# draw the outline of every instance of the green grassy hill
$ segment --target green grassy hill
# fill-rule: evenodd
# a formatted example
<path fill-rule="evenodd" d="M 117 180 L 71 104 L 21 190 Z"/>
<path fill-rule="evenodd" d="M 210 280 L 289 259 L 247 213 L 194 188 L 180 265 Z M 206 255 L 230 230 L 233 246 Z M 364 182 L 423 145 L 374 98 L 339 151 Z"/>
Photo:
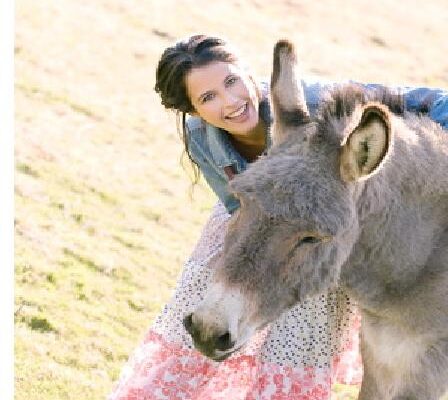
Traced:
<path fill-rule="evenodd" d="M 163 48 L 178 38 L 198 32 L 212 33 L 224 36 L 237 45 L 257 76 L 270 75 L 272 47 L 278 38 L 286 37 L 297 42 L 304 71 L 334 80 L 348 79 L 393 84 L 448 86 L 448 10 L 446 0 L 408 1 L 406 6 L 396 1 L 285 0 L 276 2 L 257 0 L 219 2 L 182 0 L 148 1 L 107 0 L 18 0 L 16 4 L 15 81 L 16 134 L 15 139 L 15 387 L 17 400 L 103 399 L 110 390 L 128 356 L 169 297 L 184 262 L 196 241 L 215 199 L 203 183 L 195 187 L 193 198 L 189 196 L 190 180 L 179 163 L 182 147 L 176 132 L 174 116 L 163 109 L 153 90 L 155 66 Z M 338 387 L 337 399 L 353 399 L 355 389 Z"/>

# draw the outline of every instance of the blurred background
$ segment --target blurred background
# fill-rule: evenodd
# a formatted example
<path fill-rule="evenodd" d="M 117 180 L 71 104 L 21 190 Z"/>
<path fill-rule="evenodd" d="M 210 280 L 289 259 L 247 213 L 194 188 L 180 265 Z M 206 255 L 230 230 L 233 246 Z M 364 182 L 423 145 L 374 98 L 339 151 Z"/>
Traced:
<path fill-rule="evenodd" d="M 110 390 L 128 356 L 170 296 L 183 265 L 194 245 L 216 199 L 203 182 L 196 186 L 190 197 L 191 172 L 180 165 L 182 146 L 176 130 L 174 114 L 164 111 L 154 90 L 156 64 L 164 48 L 180 38 L 195 33 L 223 35 L 238 48 L 257 77 L 270 76 L 272 47 L 279 38 L 288 38 L 297 44 L 302 67 L 306 74 L 333 80 L 350 80 L 414 86 L 448 87 L 448 0 L 403 1 L 385 0 L 280 0 L 211 1 L 207 0 L 17 0 L 16 4 L 15 41 L 15 380 L 16 399 L 103 399 Z M 355 399 L 355 389 L 338 387 L 333 395 L 338 399 Z"/>

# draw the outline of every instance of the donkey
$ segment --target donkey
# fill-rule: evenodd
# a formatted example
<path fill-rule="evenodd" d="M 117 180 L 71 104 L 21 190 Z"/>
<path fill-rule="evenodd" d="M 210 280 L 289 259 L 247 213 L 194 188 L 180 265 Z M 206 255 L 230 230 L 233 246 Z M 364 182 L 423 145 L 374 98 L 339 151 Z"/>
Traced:
<path fill-rule="evenodd" d="M 448 388 L 448 134 L 426 116 L 405 112 L 401 98 L 386 91 L 367 92 L 353 85 L 331 92 L 314 117 L 309 114 L 297 70 L 294 46 L 285 40 L 275 45 L 271 91 L 274 114 L 274 144 L 269 152 L 232 180 L 229 186 L 242 205 L 230 220 L 222 255 L 217 259 L 210 289 L 194 313 L 187 316 L 183 322 L 198 349 L 215 360 L 222 360 L 241 347 L 252 334 L 277 318 L 281 313 L 302 300 L 341 285 L 358 304 L 362 313 L 361 343 L 364 371 L 360 399 L 417 399 L 428 400 L 440 398 Z"/>

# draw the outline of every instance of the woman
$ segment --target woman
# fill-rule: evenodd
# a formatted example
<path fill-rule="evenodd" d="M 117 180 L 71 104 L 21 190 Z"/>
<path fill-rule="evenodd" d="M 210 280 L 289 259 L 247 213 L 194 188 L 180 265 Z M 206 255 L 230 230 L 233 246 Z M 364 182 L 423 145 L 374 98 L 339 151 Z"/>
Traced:
<path fill-rule="evenodd" d="M 183 138 L 186 152 L 220 200 L 205 227 L 198 245 L 186 264 L 172 300 L 165 308 L 123 371 L 120 381 L 110 399 L 330 399 L 331 385 L 337 378 L 347 383 L 359 383 L 361 371 L 357 349 L 358 317 L 349 299 L 339 291 L 308 300 L 283 315 L 273 324 L 253 338 L 249 345 L 222 363 L 210 361 L 194 350 L 190 337 L 182 326 L 182 318 L 194 309 L 206 290 L 210 271 L 208 263 L 221 249 L 227 221 L 240 204 L 227 190 L 227 183 L 236 174 L 241 172 L 270 146 L 270 131 L 271 121 L 267 85 L 256 82 L 232 49 L 221 39 L 197 34 L 166 49 L 158 64 L 155 88 L 166 108 L 177 110 L 182 116 Z M 426 106 L 432 118 L 448 127 L 448 94 L 441 91 L 425 89 L 405 90 L 405 106 L 416 111 Z M 324 86 L 319 83 L 303 82 L 309 110 L 315 112 Z"/>

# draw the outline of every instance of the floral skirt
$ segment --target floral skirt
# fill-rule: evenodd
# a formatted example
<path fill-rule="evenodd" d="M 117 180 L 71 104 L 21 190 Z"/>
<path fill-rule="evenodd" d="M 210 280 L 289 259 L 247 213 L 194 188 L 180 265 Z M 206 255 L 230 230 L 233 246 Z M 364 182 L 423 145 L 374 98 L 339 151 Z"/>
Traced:
<path fill-rule="evenodd" d="M 248 344 L 223 362 L 215 362 L 205 357 L 195 350 L 190 337 L 182 325 L 183 317 L 193 311 L 206 292 L 211 273 L 208 262 L 221 251 L 229 215 L 219 202 L 204 228 L 200 239 L 192 255 L 185 265 L 171 301 L 167 304 L 125 366 L 115 387 L 107 400 L 256 400 L 315 400 L 330 399 L 332 383 L 360 384 L 362 374 L 362 368 L 358 349 L 360 317 L 355 306 L 341 289 L 307 300 L 281 315 L 279 319 L 253 337 Z"/>

